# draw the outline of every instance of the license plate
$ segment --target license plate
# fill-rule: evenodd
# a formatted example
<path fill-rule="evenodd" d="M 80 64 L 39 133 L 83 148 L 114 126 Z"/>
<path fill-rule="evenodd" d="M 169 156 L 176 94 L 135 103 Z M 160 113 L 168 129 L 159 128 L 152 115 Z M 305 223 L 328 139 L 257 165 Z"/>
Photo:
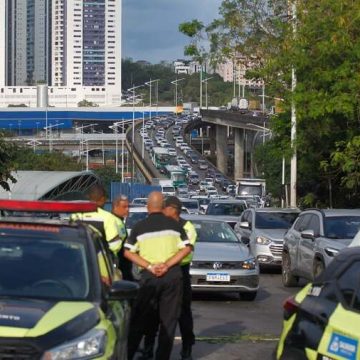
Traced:
<path fill-rule="evenodd" d="M 213 281 L 226 282 L 230 282 L 230 275 L 226 273 L 208 273 L 206 276 L 206 281 Z"/>

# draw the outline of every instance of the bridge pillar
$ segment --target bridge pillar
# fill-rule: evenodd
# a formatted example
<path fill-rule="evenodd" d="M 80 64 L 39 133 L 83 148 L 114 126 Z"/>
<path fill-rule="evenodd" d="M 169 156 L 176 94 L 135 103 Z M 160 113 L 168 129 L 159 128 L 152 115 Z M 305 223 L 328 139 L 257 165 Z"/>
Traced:
<path fill-rule="evenodd" d="M 216 140 L 215 142 L 216 136 L 216 126 L 212 126 L 208 127 L 208 135 L 207 133 L 209 140 L 210 150 L 210 154 L 211 158 L 214 158 L 216 153 Z"/>
<path fill-rule="evenodd" d="M 226 175 L 227 173 L 227 160 L 228 156 L 227 139 L 227 127 L 225 126 L 220 125 L 216 125 L 216 140 L 217 162 L 217 167 L 219 171 Z M 210 145 L 212 141 L 212 138 L 210 138 Z"/>
<path fill-rule="evenodd" d="M 234 133 L 234 180 L 245 177 L 244 176 L 244 129 L 239 128 L 235 128 L 233 129 Z"/>

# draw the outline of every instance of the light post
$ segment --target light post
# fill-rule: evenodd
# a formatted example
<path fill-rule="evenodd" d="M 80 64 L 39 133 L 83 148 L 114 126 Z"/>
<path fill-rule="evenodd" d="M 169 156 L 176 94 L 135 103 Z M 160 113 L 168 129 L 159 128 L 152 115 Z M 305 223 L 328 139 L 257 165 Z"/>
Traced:
<path fill-rule="evenodd" d="M 125 130 L 125 124 L 131 122 L 131 120 L 127 121 L 124 121 L 124 118 L 122 121 L 114 122 L 113 125 L 109 126 L 109 128 L 113 130 L 116 135 L 116 140 L 115 144 L 116 148 L 116 156 L 115 161 L 116 173 L 118 173 L 118 139 L 117 135 L 118 133 L 118 129 L 121 125 L 122 129 L 122 167 L 121 178 L 123 183 L 124 181 L 124 150 Z"/>
<path fill-rule="evenodd" d="M 44 128 L 44 129 L 46 132 L 47 133 L 49 129 L 49 134 L 48 138 L 49 142 L 49 152 L 51 153 L 53 149 L 52 146 L 52 130 L 55 126 L 56 127 L 63 125 L 65 123 L 59 123 L 55 124 L 49 125 L 45 127 Z"/>
<path fill-rule="evenodd" d="M 149 97 L 150 99 L 149 103 L 150 109 L 150 111 L 149 116 L 151 121 L 152 119 L 152 83 L 156 82 L 156 84 L 159 80 L 160 79 L 153 80 L 149 79 L 151 80 L 149 82 L 145 82 L 145 86 L 146 85 L 150 87 Z M 157 87 L 158 89 L 158 86 Z"/>
<path fill-rule="evenodd" d="M 36 150 L 36 146 L 38 145 L 41 145 L 41 142 L 35 139 L 31 139 L 28 143 L 27 141 L 27 145 L 31 146 L 33 147 L 33 151 L 35 154 Z"/>
<path fill-rule="evenodd" d="M 88 145 L 89 140 L 87 139 L 83 139 L 85 140 L 81 140 L 81 145 L 86 144 L 86 150 L 81 152 L 81 154 L 86 153 L 86 171 L 90 170 L 89 169 L 89 143 Z"/>
<path fill-rule="evenodd" d="M 206 98 L 205 96 L 206 104 L 206 109 L 208 109 L 208 80 L 212 79 L 214 77 L 209 77 L 207 78 L 202 80 L 203 83 L 205 83 L 205 90 Z"/>
<path fill-rule="evenodd" d="M 131 183 L 133 182 L 134 172 L 134 155 L 133 153 L 134 149 L 135 131 L 135 90 L 144 86 L 145 85 L 137 85 L 139 86 L 135 86 L 127 90 L 128 91 L 132 91 L 132 98 L 133 110 L 132 129 L 132 139 L 131 154 L 132 160 L 131 179 Z"/>
<path fill-rule="evenodd" d="M 181 80 L 185 80 L 185 78 L 180 78 L 182 79 L 177 79 L 171 82 L 171 84 L 175 85 L 175 107 L 176 109 L 175 110 L 177 115 L 178 98 L 177 92 L 178 82 L 183 81 Z"/>

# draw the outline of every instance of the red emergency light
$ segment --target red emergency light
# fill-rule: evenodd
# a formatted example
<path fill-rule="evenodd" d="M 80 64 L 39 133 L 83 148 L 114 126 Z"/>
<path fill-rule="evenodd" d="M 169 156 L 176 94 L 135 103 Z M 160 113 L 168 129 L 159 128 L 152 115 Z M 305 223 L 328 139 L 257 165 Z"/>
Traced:
<path fill-rule="evenodd" d="M 97 211 L 97 207 L 96 203 L 87 201 L 40 201 L 18 200 L 0 200 L 0 210 L 16 211 L 21 212 L 34 212 L 57 213 L 67 213 L 86 212 L 90 212 Z"/>

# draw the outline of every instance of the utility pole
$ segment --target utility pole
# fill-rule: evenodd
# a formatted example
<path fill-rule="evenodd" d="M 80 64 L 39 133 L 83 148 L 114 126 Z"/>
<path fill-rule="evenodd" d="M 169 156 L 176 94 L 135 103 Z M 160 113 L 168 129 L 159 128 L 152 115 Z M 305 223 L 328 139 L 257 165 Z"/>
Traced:
<path fill-rule="evenodd" d="M 296 128 L 297 124 L 296 115 L 296 109 L 294 97 L 294 94 L 296 87 L 297 80 L 295 68 L 296 67 L 292 66 L 292 78 L 291 89 L 292 93 L 291 110 L 291 142 L 292 154 L 290 166 L 290 207 L 297 207 L 297 161 L 296 138 Z M 297 28 L 296 30 L 297 13 L 296 0 L 292 0 L 291 6 L 292 18 L 293 35 L 295 39 Z"/>

